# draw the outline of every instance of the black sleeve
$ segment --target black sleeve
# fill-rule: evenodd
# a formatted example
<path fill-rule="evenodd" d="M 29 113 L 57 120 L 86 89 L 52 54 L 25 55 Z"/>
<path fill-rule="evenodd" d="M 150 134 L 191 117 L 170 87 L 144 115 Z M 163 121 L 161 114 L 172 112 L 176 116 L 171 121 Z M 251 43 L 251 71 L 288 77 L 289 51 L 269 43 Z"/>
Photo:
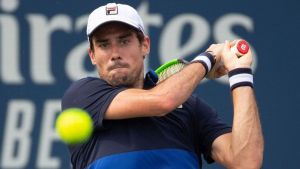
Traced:
<path fill-rule="evenodd" d="M 126 89 L 125 87 L 113 87 L 107 83 L 103 80 L 98 78 L 87 77 L 73 83 L 65 93 L 62 99 L 62 110 L 70 108 L 80 108 L 86 110 L 91 116 L 94 122 L 95 127 L 103 127 L 103 122 L 104 114 L 115 96 L 120 92 Z"/>
<path fill-rule="evenodd" d="M 218 116 L 216 111 L 202 100 L 198 98 L 196 98 L 195 105 L 196 109 L 195 114 L 196 117 L 194 122 L 196 127 L 196 140 L 202 154 L 203 154 L 204 158 L 207 162 L 207 163 L 211 163 L 215 161 L 211 157 L 212 144 L 215 139 L 221 135 L 231 132 L 231 127 L 226 124 L 220 120 Z"/>

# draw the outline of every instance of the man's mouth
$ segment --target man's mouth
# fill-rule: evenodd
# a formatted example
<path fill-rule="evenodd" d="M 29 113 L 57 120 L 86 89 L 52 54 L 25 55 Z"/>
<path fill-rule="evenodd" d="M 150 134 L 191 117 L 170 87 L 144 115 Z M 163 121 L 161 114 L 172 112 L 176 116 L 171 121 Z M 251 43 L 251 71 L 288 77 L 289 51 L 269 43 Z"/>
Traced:
<path fill-rule="evenodd" d="M 127 68 L 130 66 L 128 64 L 124 63 L 117 63 L 113 65 L 108 68 L 109 71 L 116 69 L 123 68 Z"/>

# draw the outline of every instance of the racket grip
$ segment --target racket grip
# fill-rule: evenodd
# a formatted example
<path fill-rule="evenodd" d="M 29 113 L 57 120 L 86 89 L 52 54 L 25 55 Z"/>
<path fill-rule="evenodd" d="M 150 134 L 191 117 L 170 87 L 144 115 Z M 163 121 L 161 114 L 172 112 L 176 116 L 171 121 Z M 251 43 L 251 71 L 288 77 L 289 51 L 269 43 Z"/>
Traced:
<path fill-rule="evenodd" d="M 236 54 L 238 58 L 244 55 L 248 52 L 249 48 L 249 45 L 247 41 L 243 40 L 238 40 L 232 48 L 231 46 L 231 51 Z"/>
<path fill-rule="evenodd" d="M 144 81 L 144 87 L 145 89 L 149 89 L 155 86 L 159 79 L 157 74 L 155 73 L 156 72 L 150 69 L 146 74 Z"/>

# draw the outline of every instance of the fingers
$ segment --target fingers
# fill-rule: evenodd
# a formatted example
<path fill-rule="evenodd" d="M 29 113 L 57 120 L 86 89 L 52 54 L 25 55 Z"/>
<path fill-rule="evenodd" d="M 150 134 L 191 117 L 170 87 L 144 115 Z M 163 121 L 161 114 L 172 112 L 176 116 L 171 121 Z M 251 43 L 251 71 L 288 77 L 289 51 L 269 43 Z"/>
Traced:
<path fill-rule="evenodd" d="M 221 64 L 222 65 L 215 65 L 215 67 L 208 73 L 206 77 L 210 79 L 219 78 L 227 74 L 228 72 L 228 71 L 225 66 Z"/>
<path fill-rule="evenodd" d="M 222 76 L 226 74 L 231 70 L 238 68 L 247 68 L 251 67 L 252 61 L 252 56 L 250 48 L 248 52 L 248 53 L 243 56 L 239 58 L 237 56 L 231 49 L 238 41 L 238 40 L 229 41 L 227 39 L 224 43 L 216 44 L 212 44 L 206 51 L 214 55 L 216 60 L 216 63 L 213 69 L 209 73 L 207 77 L 212 79 L 213 78 L 217 78 Z"/>
<path fill-rule="evenodd" d="M 224 45 L 225 44 L 213 44 L 205 51 L 208 52 L 215 56 L 215 60 L 217 64 L 221 59 L 220 57 L 221 57 L 222 52 Z"/>
<path fill-rule="evenodd" d="M 222 65 L 216 70 L 218 71 L 216 71 L 218 76 L 217 77 L 217 78 L 222 76 L 228 73 L 228 71 L 224 65 Z"/>
<path fill-rule="evenodd" d="M 238 40 L 230 41 L 226 40 L 225 43 L 224 52 L 226 55 L 230 53 L 228 52 L 231 52 L 231 48 L 234 46 L 237 41 Z"/>
<path fill-rule="evenodd" d="M 237 42 L 238 40 L 239 42 L 239 39 L 235 39 L 237 40 L 229 41 L 230 45 L 230 47 L 234 46 Z M 228 41 L 228 40 L 227 39 L 227 41 Z"/>

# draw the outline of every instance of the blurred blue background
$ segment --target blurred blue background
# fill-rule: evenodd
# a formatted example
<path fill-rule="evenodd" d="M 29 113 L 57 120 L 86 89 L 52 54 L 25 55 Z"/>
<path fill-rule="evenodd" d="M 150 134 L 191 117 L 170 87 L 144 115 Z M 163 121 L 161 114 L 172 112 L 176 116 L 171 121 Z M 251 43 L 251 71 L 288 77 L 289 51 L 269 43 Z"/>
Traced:
<path fill-rule="evenodd" d="M 238 38 L 244 38 L 250 43 L 255 55 L 255 64 L 253 65 L 256 95 L 260 111 L 265 142 L 265 149 L 263 169 L 298 169 L 300 156 L 300 126 L 299 69 L 300 58 L 299 54 L 300 6 L 299 1 L 267 0 L 263 1 L 253 0 L 237 1 L 233 0 L 221 1 L 214 0 L 206 1 L 182 0 L 164 1 L 149 1 L 125 0 L 116 2 L 129 4 L 137 9 L 141 15 L 152 42 L 149 58 L 145 61 L 146 69 L 154 69 L 167 60 L 180 57 L 189 60 L 212 44 Z M 75 80 L 86 76 L 95 74 L 95 69 L 91 66 L 87 53 L 88 45 L 85 34 L 87 16 L 93 9 L 110 1 L 84 0 L 71 1 L 67 0 L 0 0 L 0 7 L 0 139 L 0 168 L 27 169 L 43 168 L 52 169 L 69 169 L 69 158 L 66 146 L 61 143 L 54 129 L 55 119 L 60 110 L 60 99 L 67 87 Z M 228 85 L 225 78 L 216 80 L 204 81 L 195 92 L 218 110 L 221 117 L 228 123 L 232 123 L 232 104 Z M 202 168 L 215 169 L 223 168 L 217 164 L 206 165 Z"/>

